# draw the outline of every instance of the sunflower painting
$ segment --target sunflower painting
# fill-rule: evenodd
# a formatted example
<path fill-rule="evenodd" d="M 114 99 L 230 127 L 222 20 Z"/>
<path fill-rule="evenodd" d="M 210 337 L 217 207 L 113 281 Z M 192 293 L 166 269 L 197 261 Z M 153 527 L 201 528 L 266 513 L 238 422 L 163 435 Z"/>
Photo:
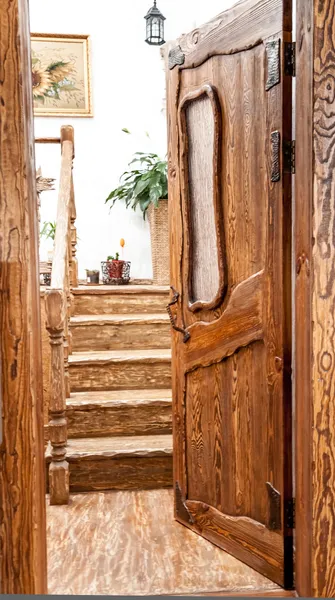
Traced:
<path fill-rule="evenodd" d="M 31 39 L 32 67 L 32 81 L 34 112 L 35 116 L 79 116 L 88 117 L 92 116 L 89 56 L 89 36 L 81 35 L 32 34 Z"/>

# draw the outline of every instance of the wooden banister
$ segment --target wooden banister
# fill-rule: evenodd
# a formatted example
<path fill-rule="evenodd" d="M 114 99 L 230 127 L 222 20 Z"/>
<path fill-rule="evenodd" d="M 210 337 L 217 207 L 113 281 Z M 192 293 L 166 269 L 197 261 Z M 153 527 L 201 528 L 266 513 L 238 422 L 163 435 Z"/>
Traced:
<path fill-rule="evenodd" d="M 53 137 L 48 137 L 44 138 L 35 138 L 35 143 L 52 144 L 60 144 L 61 142 L 61 138 Z"/>
<path fill-rule="evenodd" d="M 72 344 L 69 326 L 69 320 L 71 315 L 72 293 L 72 286 L 77 285 L 76 270 L 76 234 L 75 221 L 76 215 L 72 173 L 74 153 L 74 129 L 70 126 L 62 126 L 61 131 L 61 168 L 52 269 L 51 276 L 51 287 L 46 290 L 45 298 L 46 306 L 46 323 L 50 338 L 51 354 L 51 375 L 50 386 L 51 392 L 49 410 L 49 425 L 51 452 L 51 460 L 49 470 L 49 488 L 51 504 L 67 504 L 69 499 L 69 466 L 66 460 L 67 431 L 66 410 L 66 398 L 70 397 L 70 391 L 68 357 L 72 350 Z"/>

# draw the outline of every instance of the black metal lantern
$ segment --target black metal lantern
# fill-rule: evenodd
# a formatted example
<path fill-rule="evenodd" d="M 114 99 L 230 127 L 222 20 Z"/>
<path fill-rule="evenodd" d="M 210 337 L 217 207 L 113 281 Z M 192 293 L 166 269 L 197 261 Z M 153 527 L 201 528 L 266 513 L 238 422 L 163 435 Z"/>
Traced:
<path fill-rule="evenodd" d="M 146 42 L 151 45 L 161 45 L 165 43 L 164 36 L 164 24 L 165 18 L 157 7 L 157 2 L 154 0 L 154 6 L 150 9 L 145 17 L 146 21 Z"/>

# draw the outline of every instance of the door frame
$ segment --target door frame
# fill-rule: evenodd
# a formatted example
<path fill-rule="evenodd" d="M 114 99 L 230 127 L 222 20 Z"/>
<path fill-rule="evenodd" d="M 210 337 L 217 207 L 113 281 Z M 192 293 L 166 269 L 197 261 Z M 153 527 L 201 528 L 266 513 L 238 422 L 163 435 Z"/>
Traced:
<path fill-rule="evenodd" d="M 295 264 L 296 276 L 295 299 L 295 391 L 296 413 L 296 588 L 298 595 L 305 597 L 335 597 L 335 564 L 331 538 L 335 526 L 333 514 L 335 501 L 334 468 L 335 440 L 333 400 L 334 396 L 335 344 L 332 324 L 335 289 L 332 271 L 335 267 L 335 242 L 332 228 L 335 215 L 335 185 L 334 154 L 328 150 L 335 144 L 335 130 L 325 115 L 334 110 L 335 102 L 331 93 L 335 85 L 334 71 L 335 47 L 330 33 L 335 26 L 335 0 L 296 0 L 296 67 L 297 71 L 296 90 L 296 175 L 295 214 Z"/>
<path fill-rule="evenodd" d="M 323 43 L 330 45 L 331 40 L 323 40 L 321 6 L 318 0 L 296 0 L 297 14 L 296 146 L 295 242 L 296 278 L 295 356 L 296 434 L 296 475 L 296 586 L 299 596 L 314 597 L 335 595 L 335 589 L 325 585 L 335 566 L 331 556 L 330 532 L 334 524 L 329 518 L 320 489 L 313 487 L 313 483 L 327 483 L 329 474 L 325 469 L 326 465 L 334 467 L 331 461 L 334 454 L 334 436 L 328 426 L 320 444 L 315 444 L 315 436 L 321 436 L 313 427 L 318 418 L 325 418 L 327 394 L 313 379 L 313 356 L 320 356 L 323 348 L 322 340 L 312 334 L 313 314 L 319 310 L 327 316 L 335 299 L 335 291 L 333 287 L 326 303 L 320 295 L 317 285 L 318 277 L 330 282 L 328 265 L 313 242 L 313 218 L 320 218 L 320 208 L 316 200 L 335 179 L 334 171 L 330 172 L 327 181 L 319 179 L 315 185 L 314 177 L 318 172 L 320 152 L 326 149 L 330 138 L 323 137 L 317 127 L 314 97 L 318 95 L 318 59 L 323 56 Z M 18 172 L 19 190 L 16 199 L 20 209 L 30 209 L 30 219 L 20 221 L 18 231 L 22 235 L 25 223 L 29 232 L 21 275 L 26 284 L 25 274 L 28 274 L 29 286 L 24 287 L 27 312 L 31 319 L 35 318 L 35 328 L 39 326 L 39 303 L 36 298 L 37 264 L 37 229 L 34 214 L 35 191 L 33 137 L 33 117 L 31 105 L 31 82 L 28 74 L 30 55 L 28 0 L 4 0 L 0 7 L 0 21 L 2 48 L 8 50 L 7 59 L 10 63 L 12 83 L 5 76 L 0 90 L 6 106 L 1 105 L 1 117 L 7 113 L 6 100 L 15 91 L 10 99 L 7 125 L 14 134 L 6 136 L 7 152 L 15 148 L 22 158 L 22 169 Z M 46 526 L 45 519 L 43 423 L 40 390 L 39 349 L 34 345 L 34 352 L 27 364 L 29 369 L 24 373 L 27 385 L 30 410 L 26 414 L 25 425 L 21 439 L 27 459 L 36 459 L 36 466 L 19 498 L 18 511 L 26 510 L 26 528 L 33 543 L 27 546 L 24 558 L 19 564 L 16 593 L 46 593 Z M 0 535 L 3 545 L 2 562 L 12 566 L 18 547 L 18 539 L 12 536 L 12 530 L 0 527 Z M 6 159 L 4 144 L 0 136 L 0 182 L 3 190 L 8 190 L 15 174 Z M 2 413 L 10 396 L 4 391 L 5 383 L 9 382 L 2 359 Z M 323 13 L 334 19 L 335 0 L 324 0 Z M 325 222 L 328 227 L 334 217 L 334 195 L 330 195 L 331 210 L 327 213 Z M 9 588 L 10 583 L 2 572 L 0 586 L 2 594 Z M 20 454 L 17 467 L 25 477 L 26 463 Z M 318 521 L 311 516 L 322 513 L 325 530 L 320 531 Z M 2 433 L 16 443 L 11 429 L 6 430 L 5 419 Z M 332 359 L 335 353 L 334 342 L 328 335 L 327 341 Z M 326 575 L 318 577 L 321 556 Z M 4 328 L 1 334 L 2 343 L 8 343 Z M 14 402 L 19 403 L 19 397 L 11 398 L 11 409 Z M 328 379 L 332 374 L 333 368 L 325 372 Z M 334 252 L 335 242 L 331 239 L 330 248 Z M 327 62 L 331 62 L 331 55 L 327 54 Z M 314 152 L 313 139 L 318 152 Z M 8 510 L 3 517 L 10 517 Z M 13 286 L 10 291 L 16 296 Z M 335 139 L 334 131 L 330 140 Z M 332 57 L 335 51 L 331 46 Z"/>
<path fill-rule="evenodd" d="M 0 336 L 1 367 L 0 372 L 0 400 L 2 424 L 2 441 L 0 448 L 0 590 L 1 594 L 43 594 L 47 592 L 45 482 L 43 426 L 43 406 L 39 277 L 37 203 L 32 98 L 30 42 L 28 0 L 2 0 L 0 4 L 0 101 L 0 254 L 3 258 L 0 271 L 0 313 L 1 317 Z"/>

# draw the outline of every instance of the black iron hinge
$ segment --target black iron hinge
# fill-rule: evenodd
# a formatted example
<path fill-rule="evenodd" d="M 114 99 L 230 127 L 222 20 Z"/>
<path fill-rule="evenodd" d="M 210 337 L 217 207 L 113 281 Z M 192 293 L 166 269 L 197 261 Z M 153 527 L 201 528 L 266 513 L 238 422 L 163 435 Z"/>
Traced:
<path fill-rule="evenodd" d="M 284 167 L 284 172 L 289 173 L 295 174 L 295 158 L 296 144 L 295 140 L 291 141 L 284 141 L 283 144 Z"/>
<path fill-rule="evenodd" d="M 296 42 L 285 42 L 284 47 L 284 71 L 287 76 L 295 77 L 296 73 Z"/>
<path fill-rule="evenodd" d="M 286 527 L 290 529 L 294 529 L 295 527 L 295 498 L 290 498 L 292 499 L 287 500 L 285 504 L 285 523 Z"/>

